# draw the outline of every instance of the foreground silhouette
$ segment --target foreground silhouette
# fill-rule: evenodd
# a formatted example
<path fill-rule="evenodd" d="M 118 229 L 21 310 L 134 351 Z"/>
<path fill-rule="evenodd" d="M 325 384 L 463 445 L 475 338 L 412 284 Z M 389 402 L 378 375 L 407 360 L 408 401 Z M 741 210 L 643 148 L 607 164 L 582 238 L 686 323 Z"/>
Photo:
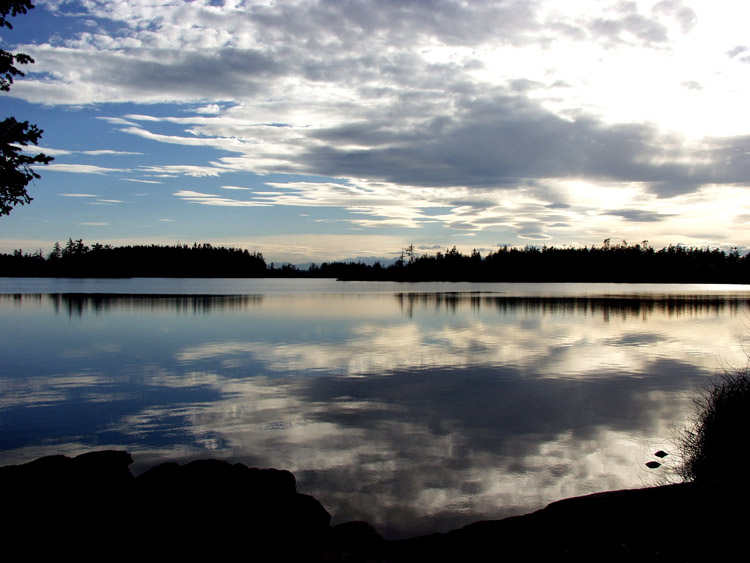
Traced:
<path fill-rule="evenodd" d="M 750 417 L 750 372 L 746 369 L 734 373 L 726 372 L 722 377 L 711 382 L 705 387 L 695 400 L 696 410 L 691 424 L 681 433 L 679 445 L 683 453 L 684 461 L 678 472 L 686 481 L 709 482 L 724 479 L 739 481 L 745 479 L 750 455 L 747 447 L 748 431 L 748 424 Z"/>
<path fill-rule="evenodd" d="M 273 469 L 255 469 L 218 460 L 195 461 L 184 465 L 164 463 L 135 478 L 127 468 L 133 460 L 127 452 L 110 450 L 84 454 L 76 457 L 50 456 L 22 465 L 0 467 L 0 484 L 3 494 L 2 528 L 4 532 L 3 552 L 7 560 L 58 559 L 65 555 L 80 561 L 224 561 L 500 561 L 504 560 L 595 561 L 745 561 L 750 551 L 746 487 L 724 482 L 684 483 L 641 489 L 603 493 L 560 501 L 532 514 L 472 524 L 452 532 L 388 542 L 366 523 L 352 522 L 330 527 L 330 515 L 316 499 L 298 492 L 292 473 Z"/>

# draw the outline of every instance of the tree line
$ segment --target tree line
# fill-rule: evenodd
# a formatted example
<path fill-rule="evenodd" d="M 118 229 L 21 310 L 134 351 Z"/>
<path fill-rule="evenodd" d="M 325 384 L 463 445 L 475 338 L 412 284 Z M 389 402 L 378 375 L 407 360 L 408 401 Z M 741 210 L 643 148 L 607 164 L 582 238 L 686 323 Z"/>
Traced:
<path fill-rule="evenodd" d="M 261 253 L 235 248 L 216 247 L 206 243 L 180 244 L 169 246 L 149 245 L 114 247 L 97 243 L 90 247 L 80 239 L 69 239 L 65 245 L 56 244 L 46 257 L 40 250 L 30 254 L 18 249 L 10 254 L 0 254 L 0 276 L 57 277 L 259 277 L 335 278 L 345 280 L 384 281 L 552 282 L 750 283 L 750 255 L 741 256 L 736 247 L 727 252 L 723 250 L 672 245 L 656 251 L 646 240 L 639 244 L 613 243 L 608 238 L 601 246 L 565 247 L 547 246 L 501 247 L 483 257 L 477 250 L 465 255 L 454 247 L 431 255 L 418 255 L 412 244 L 403 250 L 399 259 L 390 265 L 335 261 L 314 264 L 306 271 L 292 265 L 268 265 Z"/>
<path fill-rule="evenodd" d="M 528 246 L 521 248 L 504 246 L 482 257 L 476 249 L 469 254 L 463 254 L 454 247 L 435 254 L 418 256 L 412 246 L 404 249 L 399 260 L 391 266 L 334 263 L 321 265 L 319 271 L 327 277 L 356 280 L 435 281 L 507 282 L 579 282 L 722 283 L 750 283 L 750 256 L 741 256 L 735 246 L 728 253 L 718 248 L 702 248 L 671 245 L 656 251 L 646 240 L 639 244 L 613 243 L 607 238 L 601 246 L 582 247 Z"/>
<path fill-rule="evenodd" d="M 70 239 L 63 247 L 57 242 L 46 257 L 41 250 L 27 254 L 18 249 L 11 254 L 0 254 L 0 276 L 48 277 L 254 277 L 264 277 L 267 272 L 267 265 L 261 253 L 235 248 L 215 247 L 209 244 L 178 244 L 170 246 L 144 245 L 114 247 L 97 243 L 90 247 L 80 239 Z"/>

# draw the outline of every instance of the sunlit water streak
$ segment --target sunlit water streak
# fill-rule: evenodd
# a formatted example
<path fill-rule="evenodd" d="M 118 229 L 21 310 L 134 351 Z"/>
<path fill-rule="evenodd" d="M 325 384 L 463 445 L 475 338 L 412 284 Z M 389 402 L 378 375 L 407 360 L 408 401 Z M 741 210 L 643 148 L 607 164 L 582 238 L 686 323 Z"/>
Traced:
<path fill-rule="evenodd" d="M 4 352 L 0 372 L 0 464 L 17 463 L 50 453 L 74 454 L 100 448 L 126 448 L 135 455 L 135 473 L 166 459 L 182 461 L 208 456 L 294 471 L 303 489 L 320 499 L 337 521 L 365 518 L 390 538 L 454 528 L 472 521 L 527 512 L 559 498 L 603 490 L 646 485 L 670 478 L 668 467 L 653 472 L 644 466 L 656 449 L 670 449 L 674 431 L 684 425 L 696 388 L 726 367 L 745 365 L 746 312 L 750 294 L 744 286 L 678 286 L 555 284 L 357 284 L 320 280 L 0 280 L 0 340 Z"/>

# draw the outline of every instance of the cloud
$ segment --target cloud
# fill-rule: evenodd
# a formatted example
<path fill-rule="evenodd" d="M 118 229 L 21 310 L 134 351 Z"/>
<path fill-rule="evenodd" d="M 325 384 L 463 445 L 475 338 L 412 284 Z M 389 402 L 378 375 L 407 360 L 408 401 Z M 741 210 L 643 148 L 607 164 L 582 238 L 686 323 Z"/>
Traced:
<path fill-rule="evenodd" d="M 521 223 L 518 228 L 517 233 L 519 238 L 538 241 L 550 240 L 552 237 L 545 233 L 545 225 L 535 222 L 533 223 Z"/>
<path fill-rule="evenodd" d="M 194 109 L 195 113 L 201 114 L 205 114 L 214 115 L 221 113 L 222 109 L 221 105 L 215 104 L 210 104 L 205 106 Z"/>
<path fill-rule="evenodd" d="M 72 23 L 84 18 L 93 24 L 68 35 L 64 29 L 17 48 L 38 60 L 9 95 L 96 116 L 99 126 L 123 144 L 55 149 L 67 163 L 54 162 L 49 171 L 112 175 L 113 180 L 164 184 L 178 201 L 205 206 L 247 208 L 277 206 L 322 209 L 304 222 L 321 229 L 409 228 L 434 233 L 420 243 L 436 243 L 438 226 L 449 236 L 489 232 L 492 240 L 582 240 L 649 227 L 676 236 L 722 232 L 699 219 L 695 200 L 745 186 L 750 175 L 743 75 L 736 74 L 748 52 L 744 30 L 727 25 L 743 19 L 739 3 L 723 9 L 673 0 L 558 3 L 545 0 L 380 2 L 306 0 L 226 2 L 85 2 L 75 16 L 58 0 L 40 5 Z M 116 156 L 140 155 L 138 167 L 117 169 Z M 257 186 L 257 176 L 265 176 L 269 183 Z"/>
<path fill-rule="evenodd" d="M 239 140 L 228 138 L 218 138 L 190 137 L 170 135 L 157 134 L 138 127 L 129 127 L 122 129 L 122 132 L 139 136 L 144 138 L 150 140 L 173 144 L 196 146 L 212 146 L 218 148 L 232 149 L 237 150 L 242 144 Z"/>
<path fill-rule="evenodd" d="M 584 178 L 650 183 L 654 192 L 675 193 L 674 183 L 679 182 L 693 189 L 704 183 L 729 179 L 729 175 L 714 169 L 712 162 L 726 157 L 721 148 L 699 151 L 680 146 L 680 139 L 666 138 L 650 125 L 611 125 L 589 117 L 567 120 L 524 98 L 500 93 L 493 95 L 459 99 L 450 115 L 442 116 L 438 130 L 430 126 L 436 122 L 434 118 L 410 127 L 385 126 L 382 121 L 361 122 L 357 127 L 347 126 L 309 132 L 310 137 L 323 142 L 309 143 L 308 149 L 295 156 L 295 164 L 310 173 L 328 176 L 375 179 L 401 185 L 440 187 L 461 186 L 487 188 L 527 185 L 530 181 L 554 178 Z M 672 181 L 671 187 L 660 182 Z"/>
<path fill-rule="evenodd" d="M 100 199 L 96 201 L 98 202 L 90 202 L 90 204 L 100 204 L 107 205 L 120 203 L 124 203 L 123 200 L 113 199 Z"/>
<path fill-rule="evenodd" d="M 692 31 L 697 23 L 698 19 L 697 13 L 691 8 L 685 5 L 682 0 L 663 0 L 653 5 L 652 12 L 657 14 L 661 13 L 674 19 L 679 25 L 683 33 L 688 33 Z"/>
<path fill-rule="evenodd" d="M 500 88 L 483 94 L 458 92 L 450 96 L 452 111 L 438 110 L 434 93 L 428 92 L 365 111 L 360 120 L 333 126 L 279 127 L 246 122 L 247 109 L 235 108 L 219 117 L 173 118 L 168 117 L 150 118 L 154 121 L 190 124 L 189 136 L 156 134 L 141 126 L 123 129 L 128 133 L 164 143 L 214 147 L 237 154 L 220 158 L 208 166 L 171 166 L 143 168 L 144 172 L 167 175 L 215 176 L 231 172 L 302 174 L 348 179 L 351 183 L 383 183 L 430 188 L 465 187 L 495 190 L 524 187 L 549 179 L 574 178 L 642 184 L 647 190 L 666 198 L 693 191 L 711 183 L 741 182 L 746 168 L 739 149 L 744 138 L 708 139 L 700 147 L 674 135 L 667 135 L 651 124 L 612 124 L 584 114 L 574 119 L 561 117 L 538 102 Z M 145 116 L 128 116 L 149 123 Z M 396 121 L 392 115 L 410 116 Z M 214 136 L 221 131 L 232 136 Z M 730 166 L 716 167 L 718 161 Z"/>
<path fill-rule="evenodd" d="M 188 202 L 211 206 L 234 207 L 264 207 L 269 205 L 264 203 L 255 201 L 244 201 L 221 197 L 213 194 L 208 194 L 186 190 L 182 190 L 172 194 Z"/>
<path fill-rule="evenodd" d="M 133 122 L 128 120 L 121 117 L 107 117 L 97 116 L 96 119 L 104 120 L 114 125 L 134 126 L 137 125 Z"/>
<path fill-rule="evenodd" d="M 162 166 L 140 166 L 139 171 L 145 174 L 149 174 L 158 177 L 174 177 L 183 175 L 195 177 L 211 177 L 219 175 L 227 170 L 209 165 L 205 166 L 195 165 L 164 165 Z M 148 183 L 158 183 L 153 181 Z M 144 179 L 140 181 L 146 182 Z"/>
<path fill-rule="evenodd" d="M 45 171 L 50 171 L 70 173 L 89 174 L 103 175 L 115 172 L 123 172 L 123 169 L 101 167 L 93 165 L 75 164 L 52 163 L 45 167 Z"/>
<path fill-rule="evenodd" d="M 39 147 L 38 150 L 49 156 L 65 156 L 78 154 L 92 156 L 108 156 L 131 155 L 142 155 L 143 153 L 138 152 L 122 151 L 110 150 L 106 149 L 102 150 L 73 150 L 45 147 Z M 37 150 L 29 149 L 24 152 L 38 152 Z"/>
<path fill-rule="evenodd" d="M 73 151 L 63 149 L 44 147 L 39 147 L 38 151 L 33 148 L 27 148 L 22 152 L 33 153 L 41 152 L 49 156 L 58 157 L 56 156 L 68 155 L 73 153 Z"/>
<path fill-rule="evenodd" d="M 499 81 L 488 72 L 494 68 L 493 58 L 515 52 L 507 49 L 543 50 L 582 42 L 606 45 L 604 53 L 626 48 L 660 49 L 676 35 L 691 33 L 698 15 L 677 0 L 663 0 L 645 12 L 635 1 L 612 4 L 585 3 L 582 8 L 562 10 L 542 1 L 478 2 L 430 1 L 410 4 L 295 2 L 273 5 L 253 2 L 220 8 L 198 3 L 182 6 L 129 4 L 127 9 L 108 4 L 85 5 L 91 16 L 122 25 L 119 36 L 103 28 L 65 40 L 34 46 L 39 71 L 53 73 L 42 83 L 31 76 L 24 82 L 38 89 L 53 89 L 73 79 L 94 96 L 89 101 L 212 101 L 193 109 L 194 116 L 169 117 L 138 114 L 101 118 L 124 126 L 120 131 L 160 143 L 210 147 L 233 152 L 208 166 L 157 166 L 144 171 L 164 175 L 214 176 L 230 171 L 313 175 L 421 187 L 505 188 L 551 178 L 584 178 L 644 183 L 650 191 L 667 197 L 696 190 L 705 183 L 727 181 L 689 150 L 665 144 L 664 134 L 654 124 L 617 124 L 580 109 L 574 119 L 551 109 L 543 92 L 564 82 L 572 93 L 581 87 L 580 81 L 542 79 L 534 74 L 508 74 Z M 187 126 L 183 134 L 166 134 L 157 128 L 161 122 Z M 558 33 L 565 25 L 581 28 L 581 37 Z"/>
<path fill-rule="evenodd" d="M 593 36 L 606 39 L 608 45 L 612 46 L 623 43 L 637 42 L 648 45 L 667 42 L 669 36 L 667 27 L 662 24 L 636 12 L 634 7 L 636 2 L 623 2 L 619 5 L 625 7 L 620 9 L 616 17 L 608 18 L 599 18 L 588 23 L 587 30 Z"/>
<path fill-rule="evenodd" d="M 266 91 L 271 78 L 284 71 L 270 55 L 251 49 L 226 48 L 214 51 L 210 50 L 193 51 L 170 47 L 160 49 L 142 48 L 123 50 L 97 50 L 62 48 L 43 45 L 33 47 L 34 56 L 39 62 L 34 69 L 34 73 L 51 73 L 57 80 L 47 81 L 28 81 L 22 86 L 25 94 L 40 101 L 52 101 L 53 96 L 59 96 L 55 103 L 118 102 L 134 100 L 142 102 L 158 102 L 168 98 L 186 101 L 210 98 L 229 100 L 251 94 L 258 95 Z M 90 89 L 81 87 L 81 83 L 91 85 Z M 199 79 L 210 76 L 210 80 Z"/>
<path fill-rule="evenodd" d="M 750 50 L 747 46 L 741 45 L 733 48 L 727 51 L 727 55 L 731 58 L 739 57 L 739 55 L 743 55 L 740 60 L 746 61 L 746 57 L 744 54 Z"/>
<path fill-rule="evenodd" d="M 127 178 L 123 178 L 123 180 L 131 182 L 143 183 L 152 184 L 160 184 L 164 183 L 162 181 L 150 180 L 143 179 Z M 135 195 L 139 195 L 141 194 L 137 194 Z"/>
<path fill-rule="evenodd" d="M 635 222 L 657 222 L 666 220 L 671 216 L 669 215 L 651 211 L 634 209 L 622 209 L 620 210 L 610 210 L 605 213 L 608 215 L 619 216 L 628 221 Z"/>
<path fill-rule="evenodd" d="M 108 156 L 131 155 L 142 155 L 143 153 L 139 152 L 123 151 L 119 151 L 106 149 L 104 150 L 98 150 L 80 151 L 80 154 L 95 156 Z"/>
<path fill-rule="evenodd" d="M 456 0 L 431 0 L 417 3 L 382 2 L 374 3 L 285 2 L 277 5 L 251 1 L 239 6 L 210 7 L 199 3 L 146 6 L 132 1 L 119 8 L 112 4 L 85 4 L 87 14 L 118 27 L 116 34 L 109 25 L 60 40 L 53 37 L 46 43 L 22 46 L 38 60 L 32 72 L 13 94 L 49 104 L 73 104 L 127 101 L 154 103 L 166 101 L 206 102 L 193 111 L 207 116 L 222 113 L 223 102 L 252 99 L 281 100 L 313 94 L 318 99 L 318 87 L 362 92 L 392 89 L 397 84 L 406 85 L 429 69 L 452 68 L 456 76 L 447 85 L 467 79 L 464 71 L 475 71 L 485 65 L 481 55 L 504 49 L 544 49 L 564 41 L 604 41 L 609 44 L 663 44 L 669 39 L 671 24 L 685 26 L 690 11 L 675 2 L 662 2 L 651 12 L 640 12 L 633 2 L 621 2 L 613 8 L 585 2 L 583 9 L 562 10 L 540 0 L 511 0 L 503 3 L 480 1 L 467 3 Z M 528 77 L 513 77 L 513 84 L 542 84 Z"/>

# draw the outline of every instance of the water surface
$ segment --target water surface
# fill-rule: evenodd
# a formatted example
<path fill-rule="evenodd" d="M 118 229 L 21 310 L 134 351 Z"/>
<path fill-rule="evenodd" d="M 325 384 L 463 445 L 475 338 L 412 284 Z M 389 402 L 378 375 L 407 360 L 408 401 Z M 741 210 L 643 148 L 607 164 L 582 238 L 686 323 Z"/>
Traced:
<path fill-rule="evenodd" d="M 101 448 L 126 448 L 134 454 L 136 474 L 159 461 L 217 457 L 256 466 L 290 469 L 297 476 L 302 490 L 321 500 L 337 522 L 364 518 L 391 538 L 454 528 L 476 520 L 527 512 L 563 497 L 611 489 L 647 485 L 668 478 L 668 467 L 653 472 L 644 466 L 656 449 L 670 449 L 674 430 L 684 425 L 696 388 L 726 367 L 744 366 L 749 292 L 745 286 L 586 284 L 419 284 L 338 282 L 331 280 L 89 280 L 0 278 L 0 338 L 4 355 L 0 371 L 0 464 L 19 463 L 50 453 L 74 454 Z"/>

